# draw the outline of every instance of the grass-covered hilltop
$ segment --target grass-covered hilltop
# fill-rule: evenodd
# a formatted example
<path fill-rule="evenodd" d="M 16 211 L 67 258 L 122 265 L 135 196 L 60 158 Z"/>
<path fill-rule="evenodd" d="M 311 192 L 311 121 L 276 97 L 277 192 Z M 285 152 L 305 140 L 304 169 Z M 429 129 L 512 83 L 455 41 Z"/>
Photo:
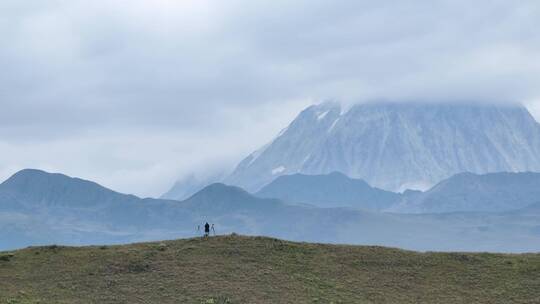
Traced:
<path fill-rule="evenodd" d="M 0 253 L 0 303 L 538 303 L 540 299 L 540 254 L 436 253 L 422 253 L 382 247 L 329 245 L 291 242 L 268 238 L 233 235 L 117 246 L 67 247 L 57 246 L 33 247 L 21 250 Z"/>

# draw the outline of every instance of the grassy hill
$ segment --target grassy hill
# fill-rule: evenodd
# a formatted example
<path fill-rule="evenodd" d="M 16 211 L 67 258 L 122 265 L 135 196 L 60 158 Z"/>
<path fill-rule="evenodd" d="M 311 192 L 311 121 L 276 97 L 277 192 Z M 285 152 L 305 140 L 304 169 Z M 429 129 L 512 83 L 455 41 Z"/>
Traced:
<path fill-rule="evenodd" d="M 0 303 L 247 303 L 538 303 L 540 296 L 540 254 L 513 255 L 478 253 L 421 253 L 389 248 L 364 246 L 343 246 L 288 242 L 275 239 L 232 235 L 203 239 L 199 238 L 118 246 L 68 247 L 53 246 L 29 248 L 10 252 L 0 252 Z"/>

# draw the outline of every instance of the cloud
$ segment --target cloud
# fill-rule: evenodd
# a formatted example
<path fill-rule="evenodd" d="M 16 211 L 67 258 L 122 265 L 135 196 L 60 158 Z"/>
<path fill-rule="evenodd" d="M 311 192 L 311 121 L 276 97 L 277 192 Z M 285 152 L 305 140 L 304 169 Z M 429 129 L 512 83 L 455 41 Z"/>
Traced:
<path fill-rule="evenodd" d="M 178 177 L 222 163 L 229 167 L 251 150 L 267 141 L 291 120 L 299 110 L 311 103 L 327 99 L 355 102 L 374 99 L 413 100 L 523 101 L 533 110 L 540 108 L 540 37 L 536 33 L 540 23 L 540 5 L 535 1 L 385 1 L 239 1 L 169 0 L 147 1 L 23 1 L 9 0 L 0 2 L 0 67 L 0 141 L 1 149 L 0 177 L 5 177 L 23 167 L 42 167 L 94 179 L 116 189 L 143 195 L 158 195 Z"/>

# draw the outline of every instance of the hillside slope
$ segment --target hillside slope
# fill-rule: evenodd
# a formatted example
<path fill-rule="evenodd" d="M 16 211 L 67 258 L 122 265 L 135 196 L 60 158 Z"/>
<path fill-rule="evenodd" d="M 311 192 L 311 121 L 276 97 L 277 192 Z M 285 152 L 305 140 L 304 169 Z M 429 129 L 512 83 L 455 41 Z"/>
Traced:
<path fill-rule="evenodd" d="M 107 247 L 35 247 L 8 253 L 0 253 L 0 303 L 242 303 L 511 303 L 535 303 L 540 297 L 540 254 L 517 255 L 450 253 L 420 253 L 381 247 L 345 246 L 287 242 L 271 238 L 233 236 L 225 236 Z"/>

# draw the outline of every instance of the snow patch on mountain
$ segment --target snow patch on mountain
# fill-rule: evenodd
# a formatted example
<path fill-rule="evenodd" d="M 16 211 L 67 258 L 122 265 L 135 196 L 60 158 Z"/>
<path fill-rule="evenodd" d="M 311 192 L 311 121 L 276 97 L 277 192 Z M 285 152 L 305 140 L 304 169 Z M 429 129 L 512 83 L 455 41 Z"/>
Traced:
<path fill-rule="evenodd" d="M 331 132 L 334 128 L 340 119 L 341 118 L 337 118 L 332 124 L 328 130 L 328 132 Z"/>
<path fill-rule="evenodd" d="M 317 115 L 317 120 L 319 120 L 319 121 L 323 119 L 324 119 L 324 118 L 328 113 L 330 111 L 325 111 Z"/>
<path fill-rule="evenodd" d="M 285 171 L 286 168 L 284 166 L 280 166 L 278 167 L 277 167 L 272 170 L 272 174 L 274 175 L 279 174 Z"/>

